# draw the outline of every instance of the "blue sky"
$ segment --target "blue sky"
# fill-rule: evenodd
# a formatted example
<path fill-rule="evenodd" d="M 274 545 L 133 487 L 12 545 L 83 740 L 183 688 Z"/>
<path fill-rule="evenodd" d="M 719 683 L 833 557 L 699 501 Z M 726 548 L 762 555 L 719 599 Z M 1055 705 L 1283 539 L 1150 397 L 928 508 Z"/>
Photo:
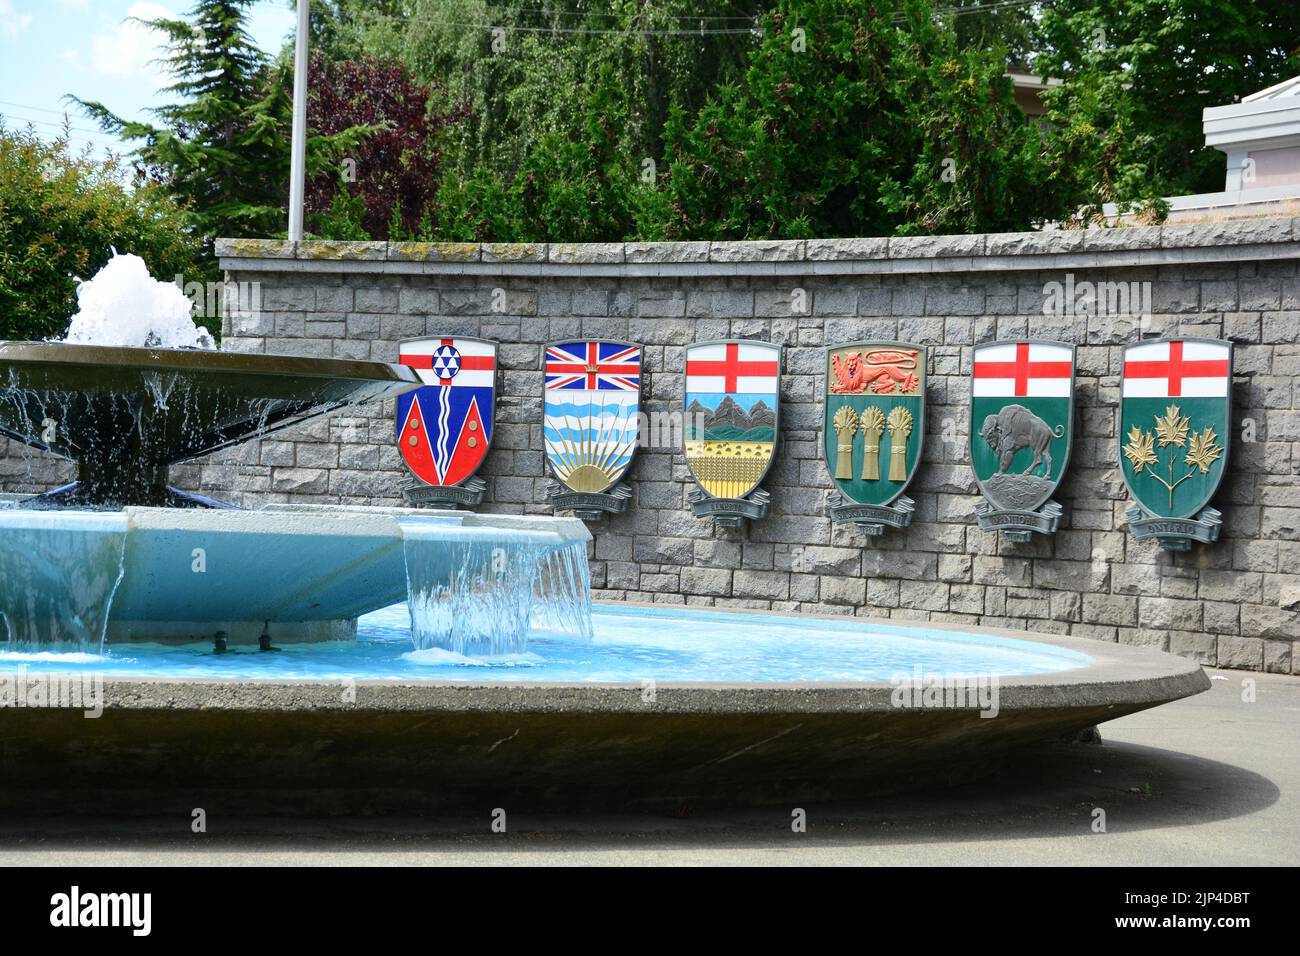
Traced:
<path fill-rule="evenodd" d="M 146 109 L 166 101 L 155 93 L 170 81 L 153 61 L 160 55 L 160 34 L 128 21 L 129 16 L 150 19 L 162 16 L 180 17 L 193 6 L 193 0 L 0 0 L 0 114 L 6 127 L 26 126 L 29 120 L 43 137 L 54 138 L 66 110 L 75 129 L 70 136 L 74 145 L 110 146 L 122 152 L 120 141 L 99 131 L 90 120 L 62 99 L 67 94 L 100 101 L 124 117 L 146 118 Z M 276 52 L 294 29 L 295 16 L 287 0 L 265 0 L 249 8 L 249 29 L 256 43 L 269 52 Z"/>

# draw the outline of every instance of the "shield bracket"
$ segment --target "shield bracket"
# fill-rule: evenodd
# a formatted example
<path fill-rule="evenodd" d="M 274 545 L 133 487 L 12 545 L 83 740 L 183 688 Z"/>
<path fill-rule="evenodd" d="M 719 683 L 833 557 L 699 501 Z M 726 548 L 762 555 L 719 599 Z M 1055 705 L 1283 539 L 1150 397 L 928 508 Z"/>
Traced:
<path fill-rule="evenodd" d="M 1163 549 L 1173 552 L 1189 551 L 1193 543 L 1213 543 L 1218 540 L 1222 524 L 1222 514 L 1212 507 L 1205 507 L 1192 518 L 1173 518 L 1152 515 L 1139 505 L 1132 505 L 1125 513 L 1135 540 L 1144 540 L 1155 538 Z"/>
<path fill-rule="evenodd" d="M 770 493 L 763 489 L 757 489 L 746 496 L 737 498 L 715 498 L 698 487 L 688 494 L 688 500 L 696 517 L 712 517 L 716 525 L 723 528 L 740 528 L 746 521 L 759 520 L 767 516 L 770 506 Z"/>
<path fill-rule="evenodd" d="M 471 476 L 458 485 L 446 486 L 427 485 L 421 482 L 408 483 L 403 489 L 403 496 L 411 505 L 422 505 L 435 509 L 455 510 L 462 507 L 482 504 L 487 481 L 476 476 Z"/>
<path fill-rule="evenodd" d="M 584 521 L 592 521 L 607 513 L 625 513 L 632 496 L 631 486 L 621 482 L 617 484 L 607 492 L 578 492 L 570 490 L 558 482 L 552 481 L 548 485 L 547 493 L 555 512 L 572 511 L 576 517 Z"/>
<path fill-rule="evenodd" d="M 914 516 L 915 506 L 914 500 L 904 495 L 897 498 L 889 505 L 863 504 L 849 501 L 840 492 L 832 491 L 828 496 L 828 511 L 832 522 L 852 522 L 865 534 L 875 537 L 883 535 L 887 528 L 902 528 L 910 525 Z"/>
<path fill-rule="evenodd" d="M 980 498 L 975 507 L 977 523 L 982 530 L 1000 532 L 1008 542 L 1028 543 L 1035 533 L 1052 535 L 1057 530 L 1063 511 L 1061 504 L 1051 499 L 1035 510 L 1000 509 L 986 498 Z"/>

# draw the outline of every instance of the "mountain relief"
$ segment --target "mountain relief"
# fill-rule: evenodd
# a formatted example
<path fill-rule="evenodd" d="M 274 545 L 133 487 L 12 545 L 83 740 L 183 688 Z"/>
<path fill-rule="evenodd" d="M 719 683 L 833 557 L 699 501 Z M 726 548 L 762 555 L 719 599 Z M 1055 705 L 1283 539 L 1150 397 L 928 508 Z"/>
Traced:
<path fill-rule="evenodd" d="M 692 430 L 699 416 L 703 416 L 704 432 L 703 438 L 707 440 L 742 441 L 773 441 L 775 432 L 776 420 L 775 411 L 760 399 L 747 412 L 728 394 L 712 412 L 698 400 L 691 402 L 687 409 L 688 425 Z"/>

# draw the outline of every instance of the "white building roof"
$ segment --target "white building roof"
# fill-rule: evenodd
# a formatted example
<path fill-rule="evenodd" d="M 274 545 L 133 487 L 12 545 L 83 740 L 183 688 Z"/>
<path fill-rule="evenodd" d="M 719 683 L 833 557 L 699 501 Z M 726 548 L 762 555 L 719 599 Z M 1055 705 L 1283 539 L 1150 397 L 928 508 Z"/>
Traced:
<path fill-rule="evenodd" d="M 1300 96 L 1300 76 L 1297 76 L 1243 98 L 1242 102 L 1250 102 L 1273 99 L 1291 96 Z"/>
<path fill-rule="evenodd" d="M 1295 77 L 1248 96 L 1238 103 L 1203 109 L 1203 125 L 1207 145 L 1227 152 L 1231 150 L 1289 147 L 1300 145 L 1300 77 Z"/>

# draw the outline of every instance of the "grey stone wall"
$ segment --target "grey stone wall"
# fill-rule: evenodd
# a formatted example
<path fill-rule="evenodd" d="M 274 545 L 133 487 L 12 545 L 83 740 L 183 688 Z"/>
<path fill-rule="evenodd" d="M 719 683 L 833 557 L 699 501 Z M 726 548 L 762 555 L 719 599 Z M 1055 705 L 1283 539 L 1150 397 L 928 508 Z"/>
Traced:
<path fill-rule="evenodd" d="M 604 336 L 643 342 L 647 411 L 680 410 L 685 345 L 704 338 L 755 337 L 785 345 L 779 455 L 764 484 L 773 496 L 769 519 L 728 532 L 692 515 L 685 497 L 694 485 L 677 448 L 643 448 L 629 472 L 634 497 L 628 512 L 593 523 L 592 574 L 602 597 L 726 607 L 770 608 L 1026 628 L 1162 648 L 1215 665 L 1286 672 L 1300 669 L 1300 220 L 1276 219 L 1194 226 L 1032 234 L 797 242 L 549 245 L 222 242 L 228 281 L 261 282 L 262 313 L 226 319 L 224 348 L 395 362 L 399 339 L 461 333 L 500 340 L 502 373 L 493 449 L 479 474 L 489 480 L 484 511 L 547 513 L 541 423 L 540 344 L 563 337 Z M 1235 425 L 1229 470 L 1215 503 L 1225 515 L 1221 542 L 1176 555 L 1131 539 L 1123 515 L 1130 502 L 1119 473 L 1116 433 L 1121 348 L 1143 334 L 1218 336 L 1236 342 Z M 975 343 L 1027 335 L 1078 343 L 1078 417 L 1070 468 L 1057 496 L 1066 511 L 1059 534 L 1012 545 L 973 524 L 976 487 L 968 467 L 969 371 Z M 858 339 L 896 339 L 930 346 L 926 458 L 908 492 L 918 502 L 914 526 L 873 540 L 827 520 L 824 501 L 831 485 L 821 454 L 823 348 Z M 398 503 L 407 474 L 395 446 L 392 403 L 346 413 L 247 447 L 229 458 L 175 468 L 178 485 L 243 501 Z M 1072 273 L 1076 281 L 1151 282 L 1150 317 L 1043 316 L 1044 286 Z M 8 487 L 37 488 L 49 475 L 0 458 Z"/>

